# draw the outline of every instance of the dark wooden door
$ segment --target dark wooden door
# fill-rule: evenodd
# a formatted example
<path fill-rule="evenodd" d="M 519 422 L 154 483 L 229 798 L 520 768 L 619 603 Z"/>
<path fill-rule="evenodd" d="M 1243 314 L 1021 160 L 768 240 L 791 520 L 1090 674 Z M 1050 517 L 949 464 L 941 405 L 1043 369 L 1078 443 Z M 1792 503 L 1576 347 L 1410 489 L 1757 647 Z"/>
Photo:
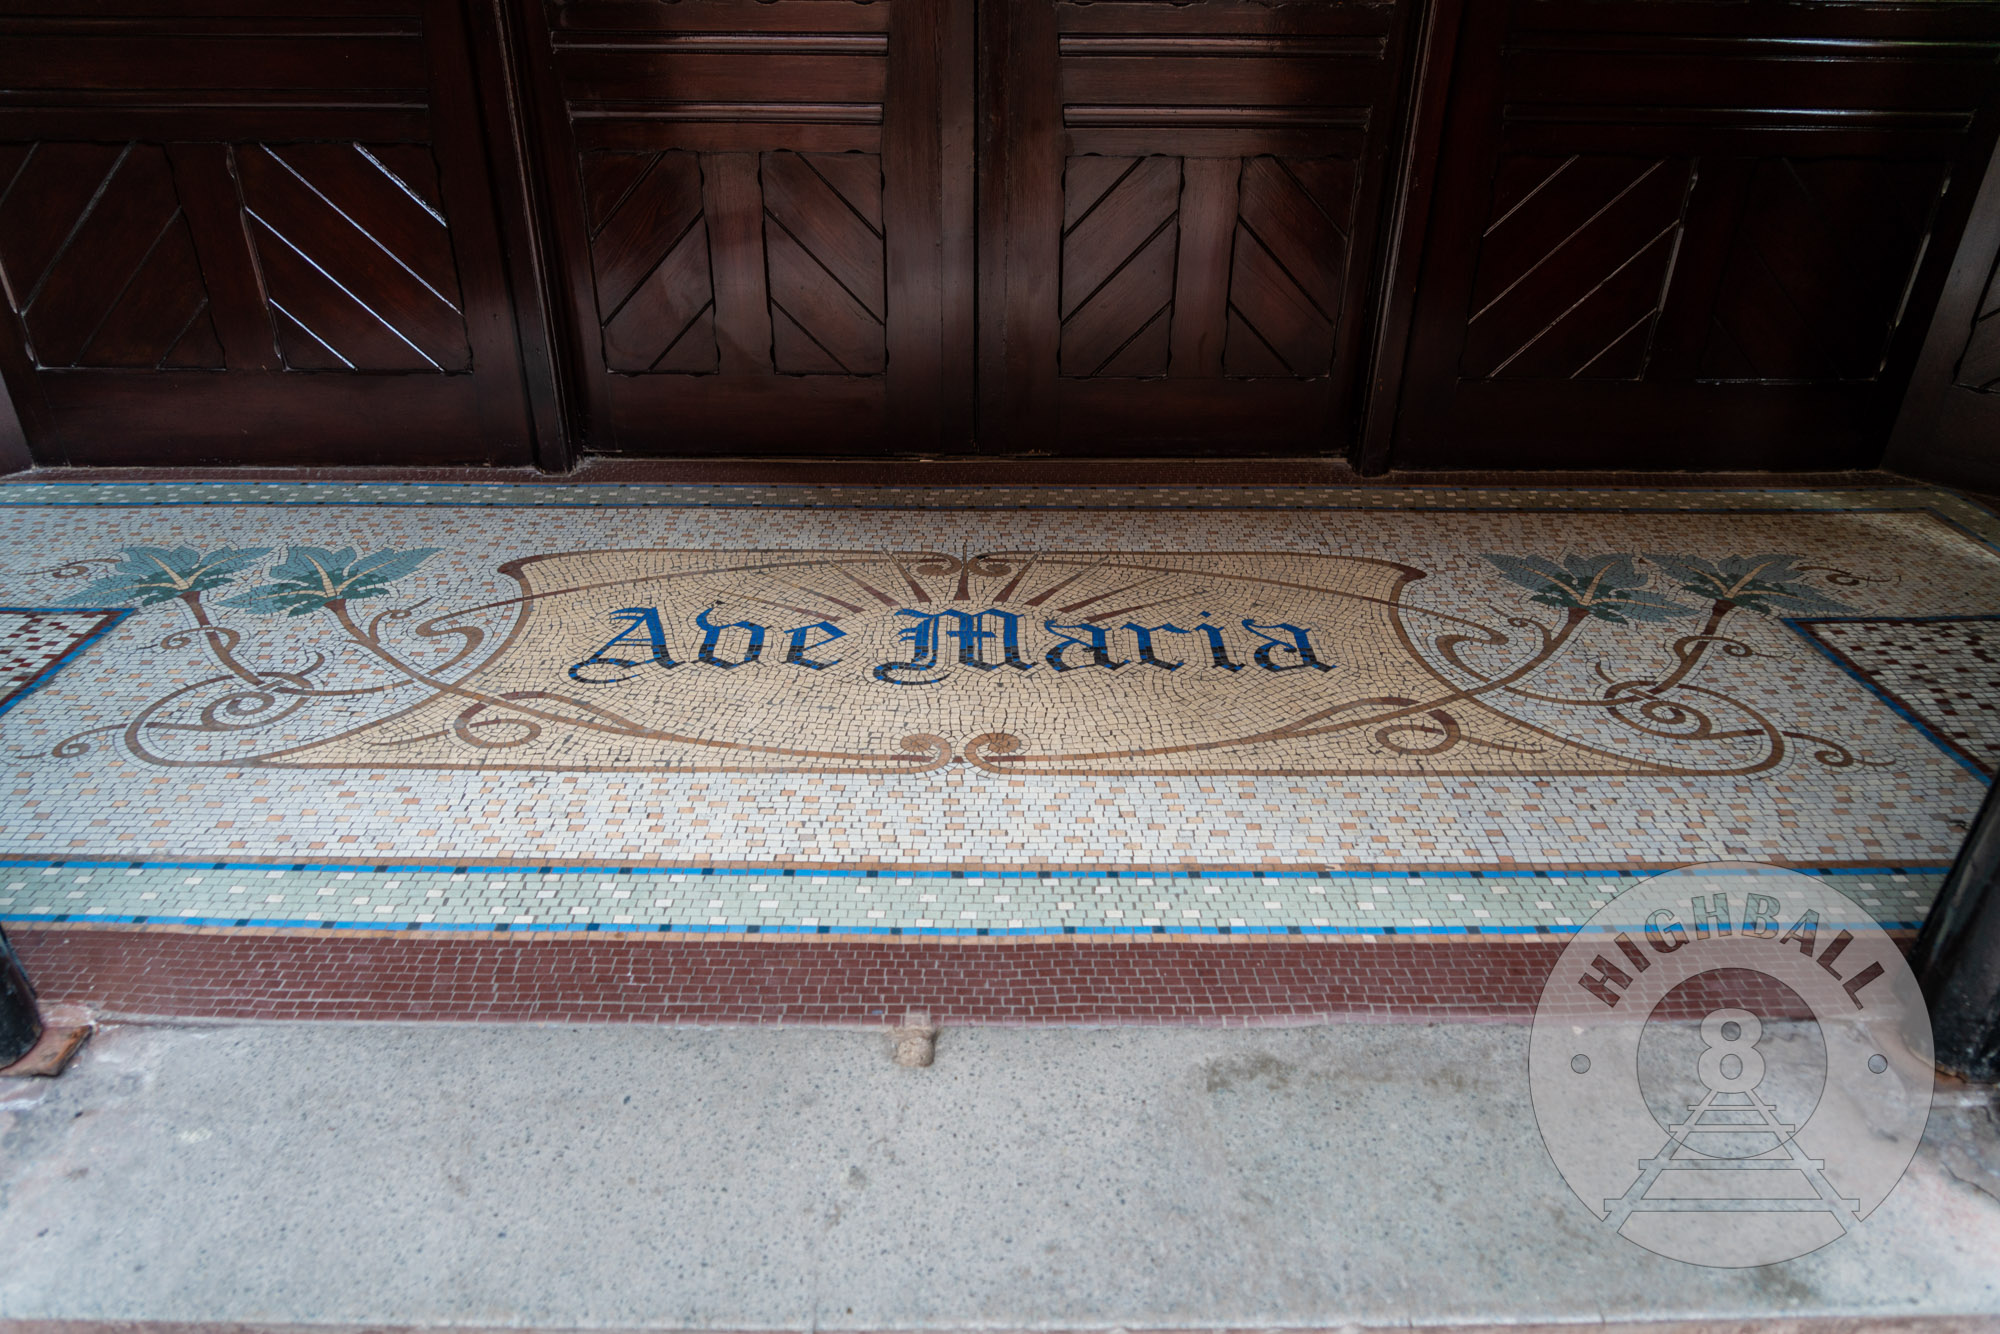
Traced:
<path fill-rule="evenodd" d="M 1996 150 L 1953 264 L 1896 424 L 1886 465 L 1908 473 L 1992 493 L 2000 491 L 2000 150 Z"/>
<path fill-rule="evenodd" d="M 980 419 L 982 444 L 993 449 L 1081 453 L 1326 453 L 1349 448 L 1367 348 L 1377 226 L 1395 132 L 1407 6 L 1355 2 L 989 0 L 981 6 Z"/>
<path fill-rule="evenodd" d="M 1466 6 L 1392 462 L 1401 465 L 1843 468 L 1874 465 L 2000 115 L 2000 7 L 1986 4 L 1800 4 L 1761 0 L 1725 5 L 1677 0 L 1516 0 Z"/>
<path fill-rule="evenodd" d="M 542 48 L 535 91 L 543 116 L 550 224 L 573 328 L 574 374 L 583 391 L 583 442 L 595 452 L 679 455 L 938 450 L 972 435 L 972 112 L 970 3 L 953 0 L 531 0 L 527 14 Z"/>
<path fill-rule="evenodd" d="M 1356 0 L 1071 3 L 1065 0 L 543 0 L 536 16 L 554 228 L 564 269 L 591 450 L 658 454 L 958 451 L 1029 452 L 1331 452 L 1347 447 L 1365 348 L 1373 249 L 1401 68 L 1402 7 Z"/>
<path fill-rule="evenodd" d="M 1350 449 L 1368 387 L 1366 465 L 1845 467 L 1878 462 L 2000 127 L 2000 3 L 1763 0 L 358 0 L 0 0 L 0 371 L 41 463 L 566 461 L 573 448 L 656 455 L 1337 453 Z M 1976 444 L 1990 421 L 1993 262 L 1963 259 L 1910 400 Z"/>
<path fill-rule="evenodd" d="M 80 464 L 529 461 L 530 426 L 463 14 L 452 0 L 305 0 L 282 8 L 253 0 L 209 0 L 198 7 L 161 0 L 6 0 L 0 7 L 0 314 L 0 365 L 37 462 Z"/>

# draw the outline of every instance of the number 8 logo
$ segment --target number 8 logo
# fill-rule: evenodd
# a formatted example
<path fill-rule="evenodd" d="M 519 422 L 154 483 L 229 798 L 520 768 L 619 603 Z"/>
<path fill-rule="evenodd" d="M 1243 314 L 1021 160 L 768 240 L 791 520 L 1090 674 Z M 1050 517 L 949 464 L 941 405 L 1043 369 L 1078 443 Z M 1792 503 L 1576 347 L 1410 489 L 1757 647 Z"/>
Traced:
<path fill-rule="evenodd" d="M 1761 1021 L 1752 1013 L 1738 1008 L 1723 1008 L 1710 1013 L 1702 1022 L 1700 1032 L 1706 1048 L 1698 1061 L 1697 1072 L 1704 1086 L 1717 1093 L 1746 1094 L 1760 1085 L 1766 1073 L 1764 1057 L 1755 1049 L 1761 1035 Z"/>

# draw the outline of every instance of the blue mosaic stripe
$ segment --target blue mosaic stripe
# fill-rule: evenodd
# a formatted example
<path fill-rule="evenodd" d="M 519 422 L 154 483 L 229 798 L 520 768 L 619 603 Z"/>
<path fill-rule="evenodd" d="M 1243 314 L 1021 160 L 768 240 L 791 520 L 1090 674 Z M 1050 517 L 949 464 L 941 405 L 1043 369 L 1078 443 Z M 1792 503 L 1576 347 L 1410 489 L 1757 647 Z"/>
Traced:
<path fill-rule="evenodd" d="M 2000 552 L 2000 544 L 1959 520 L 1932 507 L 1923 507 L 1921 511 L 1929 514 L 1945 525 L 1955 530 L 1977 544 L 1995 552 Z M 1984 517 L 1992 512 L 1979 507 Z"/>
<path fill-rule="evenodd" d="M 1851 679 L 1864 688 L 1959 766 L 1983 784 L 1991 786 L 1995 780 L 1954 744 L 1939 735 L 1920 717 L 1831 646 L 1804 628 L 1816 624 L 1839 623 L 1860 624 L 1966 622 L 2000 622 L 2000 615 L 1978 614 L 1954 614 L 1930 616 L 1865 615 L 1781 618 L 1785 625 Z"/>
<path fill-rule="evenodd" d="M 107 618 L 80 638 L 65 652 L 34 678 L 0 701 L 0 714 L 4 714 L 51 681 L 57 673 L 76 659 L 106 634 L 133 613 L 134 608 L 27 607 L 0 606 L 0 613 L 28 615 L 99 615 Z"/>
<path fill-rule="evenodd" d="M 1639 927 L 1593 927 L 1550 914 L 1550 920 L 1499 922 L 1452 918 L 1394 925 L 1353 922 L 1200 923 L 1183 919 L 1160 923 L 967 925 L 686 921 L 640 922 L 587 919 L 528 921 L 491 916 L 446 921 L 393 918 L 288 917 L 173 913 L 84 912 L 0 912 L 0 922 L 42 925 L 89 925 L 395 932 L 592 933 L 953 938 L 957 939 L 1079 936 L 1088 938 L 1267 937 L 1384 939 L 1564 937 L 1585 930 L 1634 930 Z M 0 859 L 0 867 L 43 870 L 275 871 L 341 875 L 363 889 L 373 876 L 435 874 L 532 877 L 597 874 L 708 879 L 750 878 L 767 882 L 798 878 L 948 883 L 955 880 L 1065 882 L 1249 881 L 1408 885 L 1481 882 L 1623 881 L 1623 889 L 1678 867 L 1377 870 L 1373 871 L 1186 869 L 1162 873 L 1119 870 L 957 872 L 942 870 L 845 868 L 826 872 L 690 866 L 616 866 L 560 867 L 538 864 L 491 867 L 445 864 L 212 862 L 17 857 Z M 1755 877 L 1792 870 L 1829 877 L 1942 877 L 1947 867 L 1923 865 L 1786 868 L 1752 864 L 1714 872 Z M 1919 921 L 1879 921 L 1884 927 L 1915 929 Z"/>
<path fill-rule="evenodd" d="M 1334 936 L 1418 938 L 1444 936 L 1563 936 L 1643 932 L 1645 924 L 1545 924 L 1523 925 L 1437 924 L 1422 927 L 1351 925 L 1145 926 L 919 927 L 915 926 L 711 924 L 698 923 L 608 924 L 593 922 L 510 923 L 383 921 L 379 922 L 281 918 L 161 917 L 138 915 L 0 913 L 0 923 L 52 925 L 163 925 L 179 927 L 419 932 L 521 934 L 541 933 L 787 935 L 914 937 L 1154 936 Z M 1867 925 L 1887 929 L 1921 929 L 1922 921 L 1881 921 L 1868 919 L 1822 923 L 1829 930 Z"/>

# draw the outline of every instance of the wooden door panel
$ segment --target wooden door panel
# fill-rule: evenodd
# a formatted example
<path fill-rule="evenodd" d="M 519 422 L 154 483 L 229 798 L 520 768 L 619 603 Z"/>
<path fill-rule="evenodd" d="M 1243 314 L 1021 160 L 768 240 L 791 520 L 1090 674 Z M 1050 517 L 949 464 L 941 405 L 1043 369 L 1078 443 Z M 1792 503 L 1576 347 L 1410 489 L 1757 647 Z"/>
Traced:
<path fill-rule="evenodd" d="M 376 144 L 214 144 L 226 157 L 238 198 L 223 205 L 250 240 L 261 282 L 256 315 L 288 370 L 469 371 L 470 354 L 449 233 L 441 211 L 419 191 L 436 191 L 429 155 Z M 26 336 L 26 350 L 37 369 L 232 369 L 215 331 L 207 288 L 167 146 L 42 143 L 12 146 L 22 161 L 0 200 L 0 271 Z M 80 181 L 82 189 L 44 188 L 60 181 Z M 402 174 L 389 170 L 384 157 L 397 157 Z"/>
<path fill-rule="evenodd" d="M 719 365 L 707 231 L 702 216 L 701 172 L 694 153 L 592 154 L 584 159 L 583 178 L 593 231 L 591 246 L 605 365 L 616 372 L 713 373 Z"/>
<path fill-rule="evenodd" d="M 1946 163 L 1785 158 L 1759 161 L 1750 182 L 1715 302 L 1712 329 L 1699 372 L 1704 379 L 1764 381 L 1863 380 L 1881 373 L 1902 300 L 1910 285 L 1949 175 Z"/>
<path fill-rule="evenodd" d="M 35 289 L 109 174 L 118 166 L 125 149 L 115 144 L 51 144 L 6 144 L 8 182 L 4 199 L 0 199 L 0 266 L 9 276 L 9 298 L 17 311 L 28 307 Z"/>
<path fill-rule="evenodd" d="M 39 144 L 10 146 L 14 167 L 0 193 L 0 278 L 25 329 L 28 353 L 38 369 L 99 368 L 140 369 L 221 367 L 221 350 L 208 314 L 209 300 L 164 152 L 156 145 Z"/>
<path fill-rule="evenodd" d="M 1704 294 L 1671 282 L 1685 233 L 1693 189 L 1732 188 L 1725 211 L 1735 222 L 1718 241 L 1724 258 L 1706 310 L 1686 317 L 1706 327 L 1694 374 L 1702 381 L 1751 383 L 1872 378 L 1882 367 L 1899 302 L 1909 285 L 1947 175 L 1940 164 L 1778 158 L 1739 162 L 1739 170 L 1722 176 L 1700 158 L 1528 155 L 1501 159 L 1496 172 L 1493 205 L 1480 242 L 1459 373 L 1464 379 L 1646 379 L 1655 331 L 1670 301 L 1682 306 Z"/>
<path fill-rule="evenodd" d="M 2000 394 L 2000 263 L 1996 263 L 1985 293 L 1985 300 L 1975 316 L 1972 328 L 1953 377 L 1954 386 L 1983 394 Z"/>
<path fill-rule="evenodd" d="M 1167 366 L 1169 315 L 1173 300 L 1177 208 L 1181 183 L 1181 160 L 1157 156 L 1108 160 L 1120 173 L 1099 193 L 1100 171 L 1093 169 L 1065 182 L 1065 211 L 1078 219 L 1065 230 L 1062 248 L 1059 365 L 1064 376 L 1165 374 Z"/>
<path fill-rule="evenodd" d="M 2000 147 L 1987 165 L 1971 218 L 1962 237 L 1901 408 L 1885 465 L 1908 474 L 1991 493 L 2000 492 Z"/>
<path fill-rule="evenodd" d="M 968 444 L 977 378 L 980 448 L 996 450 L 1335 449 L 1344 445 L 1365 353 L 1370 267 L 1394 122 L 1404 7 L 1361 0 L 1200 0 L 1193 4 L 995 0 L 976 47 L 971 0 L 683 0 L 669 7 L 626 0 L 537 0 L 534 22 L 547 39 L 536 66 L 554 221 L 567 278 L 594 450 L 645 453 L 946 449 Z M 980 229 L 978 371 L 975 377 L 973 224 Z M 975 82 L 989 97 L 978 140 L 970 110 Z"/>
<path fill-rule="evenodd" d="M 1638 378 L 1642 371 L 1677 246 L 1693 166 L 1687 160 L 1577 156 L 1559 158 L 1532 156 L 1503 161 L 1492 213 L 1481 242 L 1461 371 L 1466 378 Z"/>
<path fill-rule="evenodd" d="M 980 74 L 994 110 L 981 149 L 982 444 L 999 450 L 1323 452 L 1347 447 L 1368 331 L 1366 296 L 1394 121 L 1405 10 L 1392 4 L 1235 2 L 1078 4 L 1062 0 L 1005 0 L 988 12 Z"/>
<path fill-rule="evenodd" d="M 1908 316 L 1928 308 L 1970 204 L 1970 180 L 2000 127 L 2000 6 L 1799 5 L 1769 0 L 1733 5 L 1513 0 L 1467 8 L 1397 416 L 1395 461 L 1416 466 L 1601 466 L 1611 451 L 1628 467 L 1857 467 L 1876 463 L 1920 334 Z"/>
<path fill-rule="evenodd" d="M 289 13 L 229 4 L 220 15 L 192 15 L 146 0 L 99 0 L 63 16 L 0 3 L 0 268 L 9 317 L 0 320 L 0 361 L 38 461 L 49 463 L 525 461 L 530 443 L 520 359 L 460 11 L 446 0 L 311 0 Z"/>
<path fill-rule="evenodd" d="M 445 218 L 363 145 L 237 145 L 232 156 L 282 354 L 289 369 L 464 372 L 471 364 Z"/>
<path fill-rule="evenodd" d="M 1274 374 L 1249 368 L 1263 363 L 1266 351 L 1284 367 L 1282 373 L 1298 378 L 1317 378 L 1330 374 L 1345 296 L 1345 274 L 1351 260 L 1348 239 L 1353 227 L 1354 163 L 1343 159 L 1289 160 L 1268 156 L 1243 160 L 1237 196 L 1239 203 L 1229 290 L 1232 326 L 1224 358 L 1225 374 Z"/>
<path fill-rule="evenodd" d="M 1072 157 L 1065 174 L 1065 231 L 1062 250 L 1060 372 L 1063 377 L 1192 378 L 1278 376 L 1311 379 L 1329 374 L 1343 301 L 1353 182 L 1353 163 L 1344 160 L 1222 159 L 1152 156 L 1140 158 Z"/>
<path fill-rule="evenodd" d="M 569 283 L 593 449 L 629 453 L 939 449 L 970 434 L 970 260 L 962 240 L 955 269 L 945 255 L 970 232 L 970 18 L 966 0 L 687 0 L 675 6 L 548 2 L 537 11 L 546 39 L 539 92 L 546 115 L 554 230 L 571 256 Z"/>
<path fill-rule="evenodd" d="M 861 154 L 838 155 L 778 152 L 761 155 L 766 270 L 774 330 L 782 325 L 787 333 L 774 336 L 772 370 L 786 374 L 880 375 L 886 364 L 885 244 L 879 225 L 881 186 L 878 156 Z"/>
<path fill-rule="evenodd" d="M 373 252 L 379 250 L 444 305 L 456 310 L 459 304 L 459 284 L 433 153 L 420 145 L 305 143 L 263 146 L 264 154 L 351 226 L 357 235 L 339 240 L 343 247 L 352 245 L 374 263 Z M 246 178 L 249 168 L 238 165 L 239 178 Z M 462 331 L 463 319 L 450 321 Z"/>

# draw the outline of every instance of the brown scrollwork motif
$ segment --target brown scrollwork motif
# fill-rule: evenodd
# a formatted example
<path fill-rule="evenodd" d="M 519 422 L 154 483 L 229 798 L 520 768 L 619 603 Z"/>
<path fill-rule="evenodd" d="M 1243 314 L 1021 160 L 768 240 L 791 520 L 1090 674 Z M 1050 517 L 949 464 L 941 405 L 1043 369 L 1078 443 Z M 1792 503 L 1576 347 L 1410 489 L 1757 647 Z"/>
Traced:
<path fill-rule="evenodd" d="M 553 688 L 507 689 L 507 671 L 488 670 L 522 646 L 537 598 L 570 598 L 584 589 L 624 590 L 688 577 L 680 567 L 616 567 L 601 584 L 571 573 L 536 590 L 523 568 L 602 552 L 523 558 L 499 567 L 519 589 L 473 607 L 439 611 L 425 598 L 377 611 L 337 595 L 284 610 L 317 618 L 310 642 L 274 649 L 237 619 L 212 611 L 198 587 L 164 595 L 191 620 L 158 638 L 157 649 L 205 655 L 220 672 L 155 699 L 126 724 L 65 736 L 47 754 L 75 759 L 115 729 L 135 756 L 165 766 L 340 765 L 333 741 L 365 761 L 410 767 L 565 767 L 573 739 L 584 755 L 654 746 L 643 767 L 710 772 L 932 772 L 959 759 L 989 773 L 1368 773 L 1533 771 L 1525 761 L 1495 770 L 1490 752 L 1559 760 L 1563 771 L 1715 776 L 1766 772 L 1796 751 L 1829 768 L 1871 764 L 1843 742 L 1786 728 L 1718 680 L 1709 664 L 1758 657 L 1749 637 L 1730 632 L 1770 593 L 1767 581 L 1692 607 L 1669 601 L 1629 555 L 1563 565 L 1509 558 L 1516 582 L 1547 581 L 1540 614 L 1517 607 L 1465 614 L 1405 601 L 1405 588 L 1428 576 L 1412 566 L 1353 558 L 1377 583 L 1346 573 L 1268 571 L 1247 552 L 1125 556 L 1094 552 L 918 553 L 740 553 L 720 570 L 775 571 L 775 598 L 823 597 L 830 616 L 917 617 L 911 606 L 1006 607 L 1142 619 L 1130 629 L 1177 635 L 1176 661 L 1113 662 L 1097 647 L 1119 682 L 1181 692 L 1211 651 L 1188 614 L 1163 609 L 1181 576 L 1198 576 L 1197 594 L 1225 586 L 1342 610 L 1349 633 L 1374 637 L 1394 671 L 1347 677 L 1304 653 L 1281 687 L 1254 662 L 1228 661 L 1215 640 L 1215 674 L 1201 690 L 1271 681 L 1241 724 L 1085 733 L 1086 749 L 1040 748 L 1038 722 L 972 701 L 946 712 L 895 714 L 890 724 L 938 730 L 827 732 L 823 741 L 785 729 L 720 736 L 700 734 L 703 716 L 644 695 L 571 690 L 556 671 Z M 1651 640 L 1654 670 L 1591 649 L 1611 633 L 1628 636 L 1673 615 L 1700 629 Z M 1010 638 L 1008 676 L 1044 690 L 1080 662 L 1015 661 Z M 550 683 L 532 646 L 508 665 L 514 685 Z M 1786 564 L 1786 577 L 1815 570 L 1829 583 L 1879 581 L 1848 570 Z M 990 728 L 957 745 L 945 734 L 955 719 Z M 269 598 L 301 598 L 295 579 Z M 620 649 L 637 670 L 644 646 Z M 830 594 L 836 574 L 855 587 Z"/>

